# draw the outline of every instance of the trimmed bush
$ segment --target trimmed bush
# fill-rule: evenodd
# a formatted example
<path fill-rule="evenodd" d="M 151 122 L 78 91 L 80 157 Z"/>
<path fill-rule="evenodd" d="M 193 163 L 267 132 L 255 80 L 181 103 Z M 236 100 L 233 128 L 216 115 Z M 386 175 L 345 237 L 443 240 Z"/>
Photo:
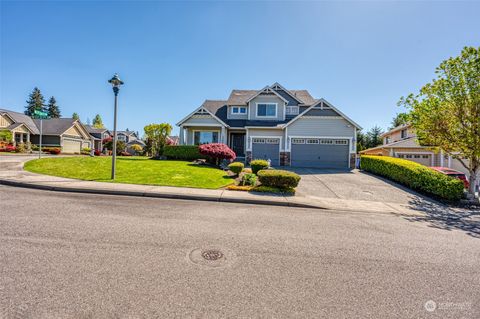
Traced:
<path fill-rule="evenodd" d="M 451 201 L 458 200 L 462 197 L 464 189 L 463 182 L 457 179 L 445 175 L 420 164 L 407 160 L 385 156 L 365 156 L 361 156 L 360 167 L 361 169 L 387 178 L 404 185 L 414 190 L 433 195 Z"/>
<path fill-rule="evenodd" d="M 229 148 L 226 144 L 220 143 L 212 143 L 208 144 L 204 144 L 199 146 L 199 153 L 208 157 L 214 161 L 217 166 L 219 161 L 220 160 L 228 160 L 232 161 L 236 159 L 236 155 L 234 151 Z"/>
<path fill-rule="evenodd" d="M 244 164 L 240 162 L 234 162 L 230 164 L 229 163 L 228 167 L 230 171 L 237 175 L 242 172 L 244 168 Z"/>
<path fill-rule="evenodd" d="M 299 182 L 301 178 L 298 174 L 292 172 L 281 170 L 260 170 L 258 173 L 258 178 L 262 185 L 267 186 L 282 188 L 292 188 L 297 187 Z"/>
<path fill-rule="evenodd" d="M 257 176 L 255 174 L 251 173 L 247 173 L 242 176 L 242 180 L 241 182 L 243 186 L 249 185 L 251 186 L 255 186 L 257 180 Z"/>
<path fill-rule="evenodd" d="M 250 164 L 252 171 L 252 173 L 257 174 L 259 170 L 266 169 L 269 167 L 267 160 L 257 159 L 252 161 L 251 160 Z"/>
<path fill-rule="evenodd" d="M 168 159 L 183 160 L 191 161 L 197 159 L 202 158 L 202 156 L 199 152 L 198 146 L 194 145 L 166 145 L 164 149 L 163 155 L 167 157 Z"/>

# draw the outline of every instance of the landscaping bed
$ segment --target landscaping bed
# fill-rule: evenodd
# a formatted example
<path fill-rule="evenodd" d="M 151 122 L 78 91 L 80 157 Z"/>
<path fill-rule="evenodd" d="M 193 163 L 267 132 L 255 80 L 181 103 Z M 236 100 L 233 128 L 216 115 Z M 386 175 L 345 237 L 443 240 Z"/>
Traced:
<path fill-rule="evenodd" d="M 110 178 L 111 170 L 111 157 L 82 157 L 48 158 L 33 160 L 25 163 L 24 169 L 31 172 L 55 176 L 85 180 L 93 181 L 168 186 L 185 187 L 212 189 L 218 189 L 232 184 L 234 181 L 227 173 L 217 168 L 203 165 L 197 165 L 193 163 L 185 161 L 165 160 L 154 160 L 144 157 L 133 157 L 117 157 L 117 165 L 116 178 L 113 182 Z"/>

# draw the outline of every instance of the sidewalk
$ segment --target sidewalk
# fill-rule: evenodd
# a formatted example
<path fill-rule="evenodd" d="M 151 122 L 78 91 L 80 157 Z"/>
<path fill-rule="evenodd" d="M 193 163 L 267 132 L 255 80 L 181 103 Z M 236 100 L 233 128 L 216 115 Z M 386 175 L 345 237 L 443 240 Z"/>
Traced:
<path fill-rule="evenodd" d="M 0 184 L 13 186 L 34 188 L 55 191 L 116 195 L 150 197 L 223 202 L 269 205 L 347 211 L 377 213 L 389 213 L 405 215 L 423 215 L 418 210 L 414 210 L 403 204 L 372 201 L 341 199 L 337 198 L 325 198 L 301 195 L 292 196 L 272 195 L 225 190 L 221 189 L 215 190 L 161 186 L 142 185 L 86 181 L 51 176 L 32 173 L 23 170 L 23 164 L 36 156 L 25 156 L 0 156 Z"/>

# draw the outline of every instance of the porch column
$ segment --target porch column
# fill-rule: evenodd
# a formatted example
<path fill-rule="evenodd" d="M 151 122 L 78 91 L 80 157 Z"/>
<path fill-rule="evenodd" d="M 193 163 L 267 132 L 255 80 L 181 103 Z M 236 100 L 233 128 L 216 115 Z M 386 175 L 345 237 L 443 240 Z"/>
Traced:
<path fill-rule="evenodd" d="M 226 130 L 224 126 L 222 126 L 221 131 L 221 143 L 227 144 L 225 143 L 227 143 L 226 138 Z"/>
<path fill-rule="evenodd" d="M 184 145 L 185 144 L 184 135 L 184 130 L 183 126 L 180 126 L 179 139 L 179 143 L 180 145 Z"/>
<path fill-rule="evenodd" d="M 27 143 L 30 143 L 30 133 L 27 133 Z"/>

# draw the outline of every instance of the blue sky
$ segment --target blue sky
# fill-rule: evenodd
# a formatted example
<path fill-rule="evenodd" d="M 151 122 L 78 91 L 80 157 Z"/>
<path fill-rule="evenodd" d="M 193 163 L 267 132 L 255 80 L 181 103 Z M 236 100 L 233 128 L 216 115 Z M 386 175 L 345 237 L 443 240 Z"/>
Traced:
<path fill-rule="evenodd" d="M 20 111 L 24 111 L 25 101 L 34 86 L 38 86 L 46 97 L 55 96 L 65 117 L 77 111 L 84 122 L 99 113 L 110 128 L 113 122 L 113 95 L 107 81 L 117 71 L 125 82 L 120 93 L 119 128 L 142 131 L 145 124 L 167 122 L 173 125 L 197 107 L 206 99 L 227 99 L 231 89 L 259 89 L 276 81 L 289 89 L 308 89 L 314 97 L 327 99 L 366 129 L 376 125 L 387 128 L 394 114 L 402 110 L 395 105 L 400 97 L 414 91 L 434 77 L 434 69 L 443 59 L 459 54 L 463 46 L 478 46 L 480 42 L 480 2 L 173 2 L 54 1 L 50 2 L 2 1 L 0 5 L 0 107 Z"/>

